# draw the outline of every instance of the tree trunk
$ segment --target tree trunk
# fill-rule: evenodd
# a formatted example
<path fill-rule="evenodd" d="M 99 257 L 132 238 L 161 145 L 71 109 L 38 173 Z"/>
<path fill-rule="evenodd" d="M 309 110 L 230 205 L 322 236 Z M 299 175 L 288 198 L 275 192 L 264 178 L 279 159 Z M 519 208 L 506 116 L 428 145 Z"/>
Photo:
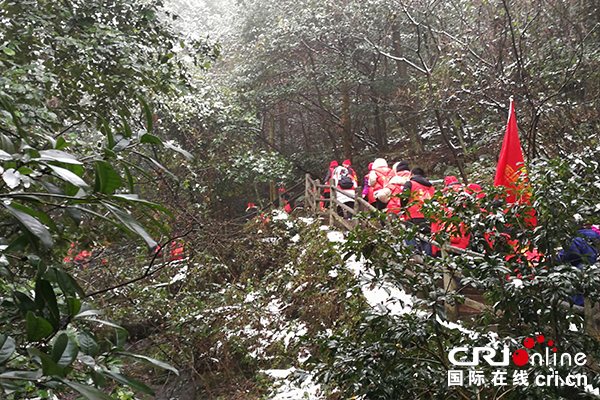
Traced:
<path fill-rule="evenodd" d="M 343 143 L 344 158 L 348 159 L 352 158 L 352 149 L 353 145 L 352 140 L 352 123 L 350 115 L 350 97 L 348 85 L 347 83 L 343 83 L 341 88 L 342 92 L 343 100 L 342 104 L 343 110 L 343 131 L 342 135 Z"/>
<path fill-rule="evenodd" d="M 420 154 L 425 150 L 419 136 L 419 119 L 416 113 L 408 106 L 402 106 L 401 119 L 403 123 L 403 128 L 405 129 L 410 140 L 409 153 L 412 154 Z M 408 69 L 406 63 L 396 59 L 396 65 L 400 83 L 400 89 L 408 95 L 410 93 Z M 395 22 L 392 26 L 393 55 L 398 58 L 402 58 L 402 52 L 401 39 L 398 22 Z"/>
<path fill-rule="evenodd" d="M 274 114 L 271 114 L 270 121 L 270 138 L 269 136 L 271 146 L 273 148 L 275 140 L 275 119 Z M 275 201 L 277 194 L 274 181 L 270 181 L 270 199 L 271 205 L 273 205 Z"/>
<path fill-rule="evenodd" d="M 380 113 L 379 105 L 379 101 L 373 96 L 372 100 L 374 104 L 374 117 L 375 133 L 378 149 L 380 153 L 387 153 L 388 149 L 387 142 L 387 135 L 385 131 L 384 122 L 382 121 L 382 117 Z"/>

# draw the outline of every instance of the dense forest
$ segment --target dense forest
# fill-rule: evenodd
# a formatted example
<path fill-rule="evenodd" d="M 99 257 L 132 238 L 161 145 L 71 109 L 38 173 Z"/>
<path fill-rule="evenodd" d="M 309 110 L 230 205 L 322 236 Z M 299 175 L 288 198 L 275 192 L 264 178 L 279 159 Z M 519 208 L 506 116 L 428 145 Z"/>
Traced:
<path fill-rule="evenodd" d="M 600 284 L 599 241 L 586 234 L 600 223 L 600 4 L 593 0 L 501 0 L 469 2 L 454 0 L 0 0 L 0 106 L 0 398 L 12 399 L 409 399 L 600 399 Z M 421 167 L 437 189 L 423 207 L 425 217 L 444 227 L 436 237 L 443 255 L 418 254 L 406 244 L 419 239 L 421 231 L 381 212 L 358 213 L 352 230 L 344 229 L 308 206 L 305 181 L 324 179 L 331 161 L 351 160 L 361 187 L 370 163 L 379 158 Z M 528 201 L 506 204 L 507 189 L 493 183 L 512 98 L 527 174 L 517 191 Z M 483 188 L 479 194 L 441 190 L 448 175 Z M 468 250 L 447 254 L 446 245 L 458 228 L 471 236 Z M 477 293 L 482 305 L 478 312 L 458 318 L 448 310 L 469 304 L 467 289 Z M 295 208 L 284 212 L 281 192 L 286 189 Z"/>

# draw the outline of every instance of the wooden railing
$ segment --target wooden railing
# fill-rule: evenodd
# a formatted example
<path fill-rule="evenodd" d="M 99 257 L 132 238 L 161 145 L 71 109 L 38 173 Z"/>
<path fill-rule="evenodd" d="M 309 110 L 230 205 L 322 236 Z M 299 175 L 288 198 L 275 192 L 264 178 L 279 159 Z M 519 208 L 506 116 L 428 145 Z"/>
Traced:
<path fill-rule="evenodd" d="M 328 217 L 330 226 L 335 226 L 350 230 L 355 229 L 358 224 L 369 225 L 373 228 L 378 228 L 375 224 L 363 219 L 346 219 L 338 215 L 337 211 L 338 207 L 354 216 L 362 212 L 373 212 L 377 209 L 364 200 L 358 193 L 358 188 L 353 195 L 341 190 L 333 185 L 322 185 L 319 180 L 313 180 L 308 173 L 305 179 L 305 208 L 312 211 L 314 217 Z M 600 317 L 597 312 L 598 305 L 592 305 L 586 298 L 585 307 L 570 304 L 562 301 L 561 306 L 567 309 L 571 309 L 574 313 L 585 316 L 586 324 L 586 331 L 595 337 L 600 338 Z M 452 254 L 467 255 L 476 259 L 484 259 L 484 254 L 455 247 L 448 244 L 440 244 L 427 235 L 418 234 L 418 239 L 429 243 L 441 249 L 441 256 L 445 258 Z M 443 282 L 446 293 L 455 294 L 458 290 L 457 279 L 464 277 L 459 269 L 445 268 Z M 491 309 L 488 305 L 464 296 L 464 305 L 480 312 L 486 309 Z M 447 318 L 453 321 L 458 320 L 458 307 L 456 303 L 452 304 L 446 302 L 445 306 Z M 354 208 L 349 207 L 337 199 L 338 193 L 354 199 Z M 322 198 L 323 189 L 330 188 L 330 199 Z M 422 257 L 415 255 L 413 261 L 425 265 Z M 395 218 L 396 214 L 389 212 L 387 218 Z"/>

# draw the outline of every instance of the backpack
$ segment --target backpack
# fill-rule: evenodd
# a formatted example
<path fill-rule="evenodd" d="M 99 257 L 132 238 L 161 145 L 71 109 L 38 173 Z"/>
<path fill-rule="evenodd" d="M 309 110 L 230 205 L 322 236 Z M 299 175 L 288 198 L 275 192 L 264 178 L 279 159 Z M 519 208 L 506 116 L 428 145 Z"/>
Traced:
<path fill-rule="evenodd" d="M 354 183 L 352 179 L 349 175 L 345 174 L 342 174 L 339 179 L 338 184 L 338 186 L 342 189 L 351 189 L 354 187 Z"/>

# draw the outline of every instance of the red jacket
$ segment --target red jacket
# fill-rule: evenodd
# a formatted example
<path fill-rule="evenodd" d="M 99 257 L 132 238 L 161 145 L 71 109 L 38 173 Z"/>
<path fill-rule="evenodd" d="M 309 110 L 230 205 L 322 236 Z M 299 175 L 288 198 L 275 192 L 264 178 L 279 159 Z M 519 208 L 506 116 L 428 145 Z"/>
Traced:
<path fill-rule="evenodd" d="M 421 176 L 414 176 L 404 187 L 404 191 L 410 190 L 410 194 L 407 202 L 408 206 L 406 210 L 406 215 L 407 219 L 425 218 L 421 211 L 421 208 L 424 200 L 432 198 L 435 191 L 435 189 L 427 179 Z"/>
<path fill-rule="evenodd" d="M 401 199 L 400 195 L 402 192 L 405 184 L 410 178 L 410 171 L 400 171 L 396 173 L 396 176 L 392 177 L 387 187 L 391 189 L 390 199 L 387 205 L 387 210 L 395 213 L 399 214 L 402 209 Z"/>

